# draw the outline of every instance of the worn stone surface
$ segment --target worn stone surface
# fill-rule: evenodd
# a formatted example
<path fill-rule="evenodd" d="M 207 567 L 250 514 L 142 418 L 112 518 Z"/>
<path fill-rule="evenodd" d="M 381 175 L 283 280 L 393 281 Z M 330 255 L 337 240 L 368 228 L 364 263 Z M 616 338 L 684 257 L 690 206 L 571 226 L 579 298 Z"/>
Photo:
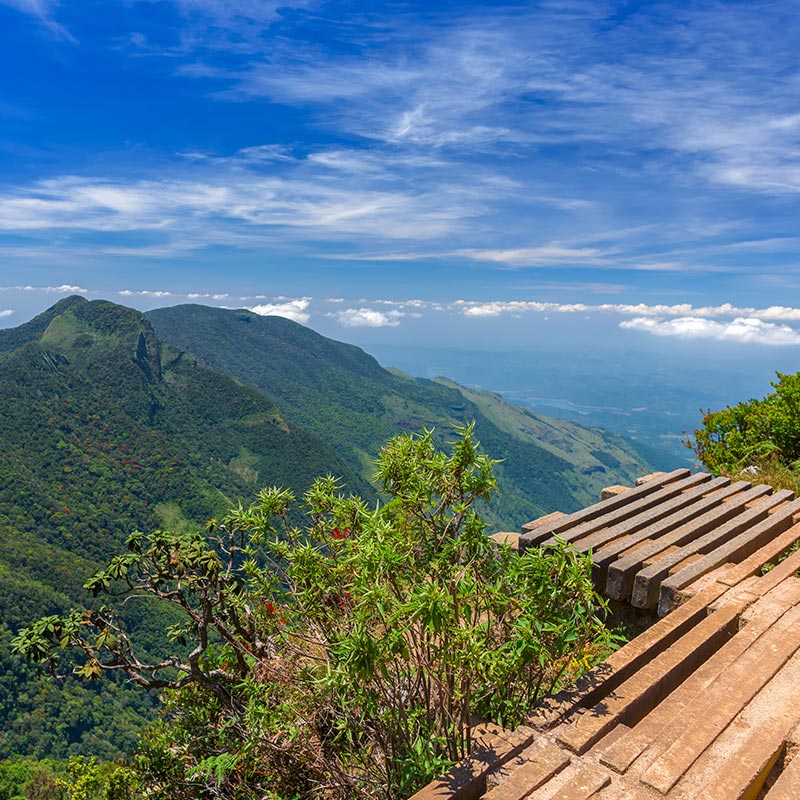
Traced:
<path fill-rule="evenodd" d="M 800 500 L 795 500 L 769 515 L 767 519 L 740 534 L 708 553 L 701 559 L 664 580 L 661 585 L 659 604 L 659 614 L 664 615 L 676 604 L 676 599 L 680 597 L 680 591 L 708 572 L 726 562 L 738 562 L 745 559 L 775 537 L 793 526 L 795 516 L 800 513 Z M 800 536 L 800 526 L 796 535 Z"/>
<path fill-rule="evenodd" d="M 635 484 L 637 486 L 653 481 L 659 480 L 659 479 L 664 477 L 667 473 L 657 471 L 652 473 L 647 474 L 636 479 Z"/>
<path fill-rule="evenodd" d="M 606 500 L 630 490 L 632 487 L 621 485 L 612 485 L 602 489 L 600 500 Z"/>
<path fill-rule="evenodd" d="M 658 600 L 660 587 L 665 579 L 679 571 L 683 561 L 691 555 L 716 553 L 724 546 L 741 535 L 750 537 L 755 530 L 757 534 L 763 529 L 778 530 L 783 522 L 782 518 L 772 519 L 769 513 L 787 498 L 779 493 L 769 497 L 765 497 L 722 525 L 713 528 L 706 533 L 698 535 L 682 544 L 677 551 L 669 554 L 662 550 L 660 557 L 649 566 L 643 567 L 635 576 L 631 599 L 632 605 L 642 608 L 650 608 L 655 606 Z"/>
<path fill-rule="evenodd" d="M 520 534 L 516 532 L 497 532 L 489 537 L 498 544 L 508 544 L 512 550 L 518 550 L 519 538 Z"/>
<path fill-rule="evenodd" d="M 534 732 L 526 727 L 519 735 L 512 732 L 499 732 L 495 725 L 491 729 L 477 737 L 473 747 L 472 756 L 458 763 L 446 773 L 413 795 L 409 800 L 478 800 L 485 795 L 488 774 L 497 769 L 516 756 L 531 744 Z"/>
<path fill-rule="evenodd" d="M 785 616 L 758 640 L 720 676 L 711 688 L 685 713 L 683 733 L 672 744 L 667 751 L 650 766 L 643 776 L 643 782 L 666 794 L 688 770 L 695 761 L 713 742 L 759 692 L 780 668 L 796 651 L 800 643 L 800 606 Z M 793 628 L 798 628 L 792 636 Z"/>
<path fill-rule="evenodd" d="M 681 469 L 664 474 L 629 491 L 609 498 L 599 503 L 555 520 L 545 518 L 528 523 L 522 527 L 521 545 L 522 549 L 539 544 L 553 534 L 557 534 L 569 528 L 608 514 L 621 507 L 657 491 L 662 487 L 670 483 L 687 477 L 691 473 L 686 469 Z"/>
<path fill-rule="evenodd" d="M 553 515 L 526 525 L 519 539 L 522 547 L 544 543 L 555 533 L 592 554 L 598 588 L 623 598 L 632 598 L 635 586 L 646 587 L 648 601 L 670 594 L 666 615 L 567 689 L 540 702 L 514 745 L 507 731 L 480 753 L 415 796 L 415 800 L 656 800 L 800 800 L 800 577 L 800 551 L 786 556 L 800 536 L 800 503 L 790 494 L 741 481 L 728 485 L 718 479 L 675 471 L 610 495 L 596 505 L 570 515 Z"/>
<path fill-rule="evenodd" d="M 510 771 L 507 779 L 488 792 L 485 796 L 488 800 L 522 800 L 563 770 L 570 764 L 570 755 L 554 744 L 544 741 L 540 741 L 523 751 L 514 761 L 514 768 Z"/>
<path fill-rule="evenodd" d="M 604 589 L 609 598 L 622 600 L 630 598 L 634 577 L 646 559 L 653 559 L 670 547 L 685 545 L 741 514 L 747 512 L 746 503 L 772 492 L 770 487 L 760 486 L 750 488 L 746 482 L 738 482 L 702 500 L 693 507 L 701 506 L 699 516 L 664 534 L 659 534 L 641 542 L 634 538 L 616 543 L 615 548 L 601 549 L 597 556 L 605 559 L 610 557 L 608 568 L 608 578 Z M 627 551 L 626 545 L 640 544 L 636 550 Z M 755 512 L 753 516 L 763 516 Z M 749 524 L 746 518 L 743 523 Z M 720 502 L 714 502 L 718 497 Z"/>
<path fill-rule="evenodd" d="M 552 536 L 545 539 L 543 543 L 554 544 L 556 534 L 561 540 L 577 544 L 586 537 L 603 529 L 612 528 L 615 536 L 627 531 L 632 532 L 660 519 L 667 513 L 666 501 L 680 497 L 685 491 L 711 480 L 711 476 L 704 473 L 697 473 L 670 483 L 664 487 L 602 515 L 595 517 L 576 525 L 566 526 Z M 620 497 L 629 499 L 637 490 L 632 491 Z M 649 484 L 645 484 L 640 489 L 648 488 Z M 593 508 L 600 507 L 601 503 Z M 527 533 L 522 538 L 527 538 Z"/>
<path fill-rule="evenodd" d="M 776 621 L 795 603 L 800 601 L 800 584 L 797 590 L 788 593 L 783 603 L 773 602 L 762 607 L 759 613 L 722 648 L 698 668 L 695 672 L 638 724 L 606 746 L 600 754 L 600 761 L 620 773 L 624 773 L 648 748 L 652 749 L 659 740 L 669 742 L 686 727 L 686 716 L 697 703 L 701 701 L 714 682 Z"/>
<path fill-rule="evenodd" d="M 706 617 L 708 606 L 719 598 L 726 588 L 719 586 L 711 586 L 691 600 L 638 636 L 622 648 L 614 652 L 604 661 L 569 687 L 555 695 L 543 699 L 534 710 L 527 722 L 536 729 L 546 730 L 565 719 L 578 708 L 590 707 L 615 690 L 618 686 L 659 655 Z"/>
<path fill-rule="evenodd" d="M 703 662 L 721 647 L 735 632 L 742 606 L 730 605 L 707 617 L 656 658 L 644 666 L 592 709 L 581 710 L 572 721 L 555 733 L 556 739 L 567 748 L 579 754 L 584 752 L 619 723 L 632 725 L 645 716 Z"/>

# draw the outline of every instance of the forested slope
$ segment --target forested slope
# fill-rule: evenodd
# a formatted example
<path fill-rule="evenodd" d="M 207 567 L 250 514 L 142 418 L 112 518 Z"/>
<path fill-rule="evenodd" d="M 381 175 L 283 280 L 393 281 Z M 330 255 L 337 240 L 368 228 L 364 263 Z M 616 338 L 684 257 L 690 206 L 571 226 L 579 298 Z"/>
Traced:
<path fill-rule="evenodd" d="M 0 759 L 15 752 L 61 757 L 76 751 L 108 758 L 131 748 L 143 719 L 152 713 L 154 702 L 118 683 L 104 683 L 102 690 L 70 681 L 54 687 L 8 655 L 9 632 L 39 616 L 86 604 L 82 583 L 109 554 L 119 551 L 130 531 L 198 526 L 239 500 L 249 501 L 263 485 L 284 485 L 300 496 L 316 475 L 333 473 L 358 494 L 373 500 L 372 461 L 386 440 L 398 433 L 435 427 L 438 441 L 452 439 L 456 428 L 473 419 L 485 453 L 504 460 L 497 470 L 501 494 L 483 513 L 492 528 L 514 528 L 530 518 L 555 509 L 570 511 L 594 499 L 601 486 L 633 478 L 651 467 L 625 440 L 565 423 L 558 423 L 509 406 L 494 395 L 473 392 L 451 383 L 420 380 L 383 368 L 361 349 L 327 339 L 286 319 L 260 317 L 249 312 L 186 306 L 143 314 L 108 302 L 69 297 L 21 327 L 0 331 L 0 574 L 4 587 L 0 602 Z M 129 620 L 139 640 L 156 649 L 169 620 L 129 603 Z"/>
<path fill-rule="evenodd" d="M 395 434 L 435 426 L 440 442 L 451 437 L 455 426 L 475 419 L 477 435 L 487 453 L 504 461 L 497 470 L 501 494 L 488 514 L 492 523 L 512 530 L 537 515 L 555 510 L 572 511 L 594 501 L 603 485 L 631 480 L 652 469 L 650 462 L 623 438 L 568 422 L 551 420 L 510 405 L 494 395 L 469 391 L 449 381 L 437 382 L 419 379 L 380 366 L 376 360 L 357 347 L 332 340 L 287 319 L 195 305 L 185 305 L 149 311 L 146 315 L 162 339 L 199 357 L 206 365 L 255 387 L 274 399 L 286 418 L 325 439 L 341 457 L 367 477 L 373 460 L 384 442 Z"/>
<path fill-rule="evenodd" d="M 0 412 L 0 580 L 0 652 L 6 662 L 8 632 L 36 617 L 87 603 L 81 585 L 109 554 L 119 551 L 131 530 L 200 524 L 241 499 L 248 500 L 264 484 L 281 483 L 301 494 L 317 474 L 334 471 L 367 496 L 371 490 L 325 443 L 288 422 L 264 394 L 215 372 L 162 345 L 141 313 L 109 303 L 74 298 L 63 302 L 21 328 L 0 332 Z M 32 679 L 31 671 L 8 663 L 0 665 L 13 679 L 0 681 L 0 757 L 26 749 L 62 755 L 91 741 L 89 751 L 105 757 L 128 747 L 143 707 L 141 697 L 121 713 L 79 685 L 68 685 L 65 696 Z M 155 643 L 164 630 L 164 620 L 131 610 L 142 637 Z"/>

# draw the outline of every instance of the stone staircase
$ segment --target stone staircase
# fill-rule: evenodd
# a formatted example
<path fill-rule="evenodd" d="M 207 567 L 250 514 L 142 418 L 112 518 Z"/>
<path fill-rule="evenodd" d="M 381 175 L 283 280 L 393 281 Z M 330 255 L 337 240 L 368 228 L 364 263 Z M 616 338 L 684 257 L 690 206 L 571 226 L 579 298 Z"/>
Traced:
<path fill-rule="evenodd" d="M 519 537 L 520 549 L 547 543 L 555 535 L 592 554 L 596 584 L 609 595 L 641 608 L 658 608 L 662 618 L 569 688 L 540 702 L 524 725 L 513 732 L 484 728 L 472 757 L 415 795 L 413 800 L 524 800 L 644 800 L 648 798 L 731 800 L 800 800 L 800 759 L 793 759 L 800 744 L 800 577 L 800 551 L 777 563 L 800 537 L 800 504 L 788 493 L 682 470 L 653 476 L 633 488 L 613 487 L 602 502 L 571 515 L 552 515 L 525 525 Z"/>

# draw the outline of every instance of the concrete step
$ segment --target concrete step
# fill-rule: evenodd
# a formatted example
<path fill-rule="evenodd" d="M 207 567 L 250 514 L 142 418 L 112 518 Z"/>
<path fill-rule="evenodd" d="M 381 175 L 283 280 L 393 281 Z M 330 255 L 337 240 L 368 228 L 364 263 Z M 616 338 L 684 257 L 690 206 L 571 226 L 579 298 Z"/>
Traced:
<path fill-rule="evenodd" d="M 642 569 L 635 575 L 631 597 L 631 604 L 639 608 L 654 608 L 658 601 L 661 584 L 687 556 L 695 554 L 707 554 L 739 536 L 756 529 L 757 525 L 780 526 L 781 521 L 770 516 L 770 512 L 791 497 L 793 493 L 786 491 L 780 491 L 771 496 L 765 497 L 750 508 L 726 523 L 694 538 L 669 555 L 664 552 L 652 565 Z"/>
<path fill-rule="evenodd" d="M 695 519 L 629 553 L 621 553 L 619 559 L 609 563 L 607 580 L 605 586 L 605 594 L 612 599 L 625 600 L 630 599 L 635 574 L 640 570 L 644 561 L 651 559 L 673 546 L 683 546 L 734 518 L 738 515 L 747 513 L 747 504 L 758 500 L 772 493 L 772 488 L 760 485 L 744 491 L 738 490 L 728 499 L 723 497 L 724 502 L 705 512 Z M 738 529 L 744 530 L 750 519 L 756 520 L 764 516 L 754 511 Z M 740 485 L 735 483 L 730 489 Z"/>
<path fill-rule="evenodd" d="M 582 552 L 595 551 L 604 545 L 619 541 L 628 542 L 632 545 L 642 537 L 658 535 L 658 531 L 668 530 L 692 518 L 692 511 L 706 495 L 729 486 L 730 482 L 729 478 L 716 478 L 709 481 L 701 482 L 699 486 L 683 491 L 672 498 L 642 513 L 625 519 L 619 523 L 605 528 L 574 541 L 574 546 Z"/>
<path fill-rule="evenodd" d="M 738 627 L 738 619 L 745 606 L 732 604 L 708 616 L 652 661 L 643 666 L 592 709 L 579 709 L 571 720 L 553 731 L 557 741 L 575 753 L 582 754 L 610 732 L 618 724 L 635 725 L 735 634 Z"/>
<path fill-rule="evenodd" d="M 575 759 L 569 766 L 553 780 L 549 782 L 529 795 L 530 800 L 589 800 L 611 782 L 611 776 L 608 770 L 599 765 Z"/>
<path fill-rule="evenodd" d="M 661 743 L 673 741 L 685 729 L 685 716 L 697 702 L 701 701 L 714 682 L 764 633 L 791 608 L 800 601 L 800 581 L 793 585 L 785 585 L 770 598 L 757 603 L 741 617 L 752 611 L 748 622 L 732 639 L 703 664 L 682 684 L 649 714 L 636 725 L 607 746 L 599 753 L 600 761 L 620 773 L 625 773 L 648 748 L 654 749 Z"/>
<path fill-rule="evenodd" d="M 800 500 L 795 500 L 786 504 L 773 513 L 765 520 L 713 550 L 697 562 L 664 580 L 661 585 L 659 604 L 659 614 L 663 616 L 682 600 L 681 591 L 700 577 L 727 562 L 738 562 L 742 561 L 765 545 L 772 539 L 794 526 L 796 516 L 800 516 Z"/>
<path fill-rule="evenodd" d="M 472 754 L 455 765 L 443 775 L 433 781 L 413 795 L 409 800 L 477 800 L 486 792 L 487 776 L 523 751 L 533 740 L 535 733 L 532 729 L 520 728 L 512 732 L 506 731 L 488 722 L 473 740 Z"/>
<path fill-rule="evenodd" d="M 543 739 L 527 748 L 518 756 L 503 767 L 504 778 L 483 796 L 488 800 L 522 800 L 563 770 L 570 764 L 570 755 L 561 748 Z"/>
<path fill-rule="evenodd" d="M 523 550 L 529 546 L 537 546 L 555 534 L 560 534 L 568 529 L 599 518 L 606 517 L 622 507 L 629 505 L 656 492 L 664 486 L 687 477 L 691 472 L 687 469 L 680 469 L 662 475 L 635 488 L 563 517 L 557 520 L 535 521 L 523 525 L 520 540 L 520 549 Z"/>
<path fill-rule="evenodd" d="M 752 576 L 759 575 L 759 579 L 764 586 L 771 581 L 780 580 L 800 568 L 800 551 L 793 553 L 779 563 L 780 558 L 785 555 L 800 538 L 800 532 L 793 526 L 780 535 L 771 540 L 742 562 L 734 565 L 729 565 L 725 573 L 718 578 L 719 582 L 733 586 Z M 768 574 L 760 576 L 761 569 L 768 564 L 776 565 Z"/>
<path fill-rule="evenodd" d="M 785 753 L 787 737 L 790 737 L 800 718 L 800 651 L 791 658 L 714 742 L 686 775 L 680 781 L 675 790 L 676 796 L 701 796 L 706 800 L 740 800 L 756 796 L 764 786 L 767 777 Z"/>
<path fill-rule="evenodd" d="M 570 686 L 555 695 L 543 698 L 525 722 L 536 730 L 549 730 L 581 708 L 587 708 L 598 703 L 644 666 L 656 658 L 707 617 L 709 605 L 716 602 L 728 588 L 714 583 L 666 617 L 660 620 L 630 642 L 611 654 L 601 663 Z"/>
<path fill-rule="evenodd" d="M 688 490 L 701 484 L 708 483 L 712 477 L 706 473 L 696 473 L 687 477 L 669 484 L 655 492 L 599 517 L 564 529 L 559 533 L 540 542 L 547 545 L 556 543 L 555 535 L 560 539 L 575 544 L 592 533 L 624 524 L 636 529 L 661 519 L 662 511 L 667 501 L 682 495 Z M 631 497 L 629 493 L 620 497 Z"/>
<path fill-rule="evenodd" d="M 687 709 L 682 718 L 683 732 L 660 757 L 651 763 L 642 777 L 642 782 L 666 794 L 708 747 L 776 673 L 794 654 L 800 644 L 800 607 L 794 607 L 785 614 L 760 637 L 731 665 L 717 679 L 700 700 Z"/>

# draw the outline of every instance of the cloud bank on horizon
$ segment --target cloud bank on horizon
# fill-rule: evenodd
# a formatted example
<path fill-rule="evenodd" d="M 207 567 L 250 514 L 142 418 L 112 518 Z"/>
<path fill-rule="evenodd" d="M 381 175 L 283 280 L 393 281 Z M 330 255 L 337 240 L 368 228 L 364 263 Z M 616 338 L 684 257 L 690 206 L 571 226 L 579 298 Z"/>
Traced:
<path fill-rule="evenodd" d="M 354 307 L 344 297 L 297 297 L 201 292 L 184 293 L 167 290 L 122 290 L 116 291 L 111 300 L 144 308 L 195 302 L 232 309 L 245 309 L 262 316 L 280 316 L 304 325 L 318 325 L 328 319 L 345 329 L 397 328 L 402 322 L 439 317 L 476 321 L 505 317 L 521 320 L 534 315 L 547 320 L 550 314 L 586 318 L 608 318 L 615 320 L 618 328 L 657 336 L 774 346 L 800 346 L 800 333 L 786 322 L 800 322 L 800 307 L 774 306 L 764 308 L 738 307 L 727 303 L 716 306 L 694 306 L 686 303 L 670 305 L 626 304 L 604 303 L 600 304 L 509 301 L 434 301 L 415 298 L 402 300 L 358 298 Z M 24 293 L 45 296 L 78 294 L 90 299 L 109 299 L 108 294 L 74 285 L 48 286 L 0 286 L 0 296 Z M 0 310 L 0 319 L 10 318 L 14 313 L 13 309 Z"/>
<path fill-rule="evenodd" d="M 604 0 L 493 3 L 477 2 L 344 3 L 339 0 L 163 0 L 108 0 L 101 29 L 78 0 L 0 0 L 0 21 L 10 44 L 1 52 L 0 251 L 4 265 L 5 321 L 53 292 L 97 293 L 138 303 L 192 301 L 237 305 L 307 323 L 322 318 L 347 328 L 404 328 L 425 317 L 485 319 L 530 314 L 613 315 L 622 330 L 658 336 L 796 346 L 800 311 L 791 305 L 800 287 L 800 149 L 799 66 L 800 10 L 792 2 L 615 2 Z"/>

